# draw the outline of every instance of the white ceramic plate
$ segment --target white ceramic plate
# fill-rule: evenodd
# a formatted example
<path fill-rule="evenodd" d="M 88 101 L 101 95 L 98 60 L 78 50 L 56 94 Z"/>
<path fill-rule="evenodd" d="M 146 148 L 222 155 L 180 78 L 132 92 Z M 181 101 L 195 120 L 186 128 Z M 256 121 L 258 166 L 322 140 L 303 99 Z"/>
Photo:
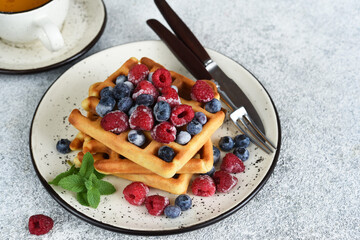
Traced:
<path fill-rule="evenodd" d="M 252 144 L 248 147 L 251 156 L 245 163 L 246 171 L 235 175 L 239 180 L 236 187 L 226 194 L 216 194 L 212 197 L 198 197 L 187 191 L 193 200 L 193 207 L 189 210 L 183 212 L 181 216 L 175 219 L 168 219 L 164 216 L 155 217 L 148 214 L 145 206 L 135 207 L 126 202 L 121 191 L 131 182 L 107 175 L 105 179 L 116 186 L 117 192 L 108 196 L 102 196 L 100 204 L 97 209 L 85 207 L 78 203 L 73 193 L 46 183 L 60 173 L 68 169 L 67 160 L 72 160 L 76 153 L 65 155 L 56 152 L 56 142 L 62 138 L 73 139 L 78 131 L 68 123 L 67 118 L 73 108 L 80 108 L 81 101 L 88 96 L 88 87 L 93 83 L 103 81 L 129 58 L 133 56 L 139 59 L 144 56 L 148 57 L 162 64 L 168 69 L 178 72 L 186 76 L 192 77 L 161 41 L 142 41 L 114 47 L 95 54 L 81 61 L 72 67 L 57 79 L 44 95 L 38 106 L 33 119 L 30 138 L 30 147 L 35 169 L 42 183 L 53 197 L 65 208 L 80 218 L 97 226 L 107 229 L 124 233 L 146 235 L 159 235 L 183 232 L 200 228 L 220 220 L 241 208 L 258 192 L 269 177 L 276 163 L 280 148 L 280 126 L 275 106 L 266 91 L 253 75 L 236 62 L 223 55 L 208 49 L 210 55 L 230 77 L 234 79 L 249 97 L 258 111 L 263 121 L 267 136 L 277 145 L 278 150 L 269 156 Z M 220 137 L 228 135 L 233 137 L 239 133 L 227 116 L 225 123 L 211 138 L 216 146 Z M 151 189 L 150 194 L 159 194 L 169 197 L 172 204 L 177 196 L 155 189 Z"/>
<path fill-rule="evenodd" d="M 104 30 L 106 23 L 106 10 L 102 0 L 71 0 L 69 10 L 61 31 L 66 45 L 60 50 L 55 52 L 51 52 L 44 47 L 40 41 L 24 44 L 11 44 L 0 39 L 0 73 L 10 73 L 14 74 L 23 73 L 32 73 L 46 70 L 60 66 L 79 57 L 85 53 L 98 41 Z"/>

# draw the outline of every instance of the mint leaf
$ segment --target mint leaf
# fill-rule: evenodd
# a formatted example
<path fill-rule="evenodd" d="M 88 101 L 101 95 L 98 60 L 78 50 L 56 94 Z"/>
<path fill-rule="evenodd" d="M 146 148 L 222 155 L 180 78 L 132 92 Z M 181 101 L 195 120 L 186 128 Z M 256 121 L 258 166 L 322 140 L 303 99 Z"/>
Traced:
<path fill-rule="evenodd" d="M 100 193 L 98 189 L 96 188 L 92 188 L 92 189 L 87 191 L 87 200 L 90 206 L 94 208 L 97 208 L 98 204 L 99 206 L 100 198 Z"/>
<path fill-rule="evenodd" d="M 93 184 L 91 180 L 86 180 L 85 182 L 85 186 L 87 190 L 91 190 L 93 188 Z"/>
<path fill-rule="evenodd" d="M 80 192 L 79 194 L 78 192 L 76 197 L 78 201 L 81 205 L 88 206 L 89 206 L 89 204 L 87 200 L 87 192 Z"/>
<path fill-rule="evenodd" d="M 93 172 L 94 170 L 94 160 L 92 155 L 90 154 L 92 153 L 87 152 L 83 157 L 83 158 L 79 173 L 80 175 L 81 176 L 86 178 L 87 180 Z"/>
<path fill-rule="evenodd" d="M 98 180 L 99 178 L 99 180 L 104 178 L 106 175 L 99 172 L 95 169 L 94 173 L 97 177 Z"/>
<path fill-rule="evenodd" d="M 86 189 L 85 186 L 84 181 L 82 177 L 78 175 L 71 175 L 61 179 L 58 184 L 61 187 L 67 190 L 69 190 L 75 192 L 81 192 L 85 190 Z"/>
<path fill-rule="evenodd" d="M 74 174 L 77 169 L 77 167 L 76 169 L 74 165 L 73 165 L 68 171 L 61 173 L 55 177 L 52 181 L 48 182 L 50 184 L 54 184 L 52 185 L 58 186 L 59 181 L 63 178 L 71 175 Z"/>
<path fill-rule="evenodd" d="M 115 192 L 116 190 L 114 186 L 110 183 L 102 180 L 99 180 L 98 183 L 99 187 L 99 191 L 101 195 L 109 195 Z"/>
<path fill-rule="evenodd" d="M 90 182 L 91 180 L 92 182 L 93 187 L 98 188 L 99 188 L 99 183 L 98 185 L 99 180 L 98 180 L 96 175 L 93 173 L 92 173 L 89 178 Z"/>

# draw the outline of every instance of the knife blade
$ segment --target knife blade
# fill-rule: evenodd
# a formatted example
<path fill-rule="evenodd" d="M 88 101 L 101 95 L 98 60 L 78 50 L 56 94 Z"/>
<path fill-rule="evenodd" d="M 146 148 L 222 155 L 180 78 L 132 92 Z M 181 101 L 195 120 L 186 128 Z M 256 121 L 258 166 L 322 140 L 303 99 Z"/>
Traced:
<path fill-rule="evenodd" d="M 151 19 L 146 22 L 161 39 L 162 39 L 172 52 L 196 79 L 213 79 L 217 85 L 219 94 L 224 101 L 232 110 L 236 110 L 239 106 L 244 106 L 250 116 L 261 131 L 265 134 L 265 130 L 260 117 L 256 110 L 246 95 L 233 80 L 228 77 L 216 64 L 216 63 L 209 58 L 207 69 L 193 52 L 180 40 L 164 26 L 158 21 L 154 19 Z M 205 49 L 201 46 L 205 50 Z"/>

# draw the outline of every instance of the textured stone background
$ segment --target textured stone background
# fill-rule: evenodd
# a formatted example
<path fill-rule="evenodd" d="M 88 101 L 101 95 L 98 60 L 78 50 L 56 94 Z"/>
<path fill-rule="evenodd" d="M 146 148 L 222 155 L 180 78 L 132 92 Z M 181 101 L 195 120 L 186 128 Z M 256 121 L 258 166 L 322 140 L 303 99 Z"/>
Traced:
<path fill-rule="evenodd" d="M 178 239 L 360 239 L 360 197 L 359 186 L 360 126 L 358 122 L 360 118 L 360 67 L 360 2 L 356 0 L 309 0 L 295 1 L 291 0 L 217 1 L 189 1 L 171 0 L 170 4 L 191 28 L 205 46 L 218 51 L 241 63 L 258 77 L 273 98 L 281 118 L 283 138 L 282 149 L 277 167 L 268 182 L 253 200 L 235 214 L 220 222 L 200 230 L 178 235 Z M 0 75 L 1 114 L 0 127 L 0 239 L 40 239 L 28 234 L 27 220 L 32 214 L 43 213 L 55 218 L 56 228 L 41 239 L 146 239 L 106 231 L 88 224 L 69 213 L 53 200 L 40 183 L 31 164 L 28 137 L 32 117 L 40 98 L 55 79 L 74 63 L 70 63 L 60 68 L 39 74 L 14 76 Z M 130 1 L 106 0 L 108 23 L 105 31 L 99 42 L 81 59 L 109 47 L 138 40 L 159 39 L 144 22 L 150 18 L 156 18 L 165 23 L 152 1 L 142 0 Z M 155 239 L 170 239 L 175 238 L 163 236 Z"/>

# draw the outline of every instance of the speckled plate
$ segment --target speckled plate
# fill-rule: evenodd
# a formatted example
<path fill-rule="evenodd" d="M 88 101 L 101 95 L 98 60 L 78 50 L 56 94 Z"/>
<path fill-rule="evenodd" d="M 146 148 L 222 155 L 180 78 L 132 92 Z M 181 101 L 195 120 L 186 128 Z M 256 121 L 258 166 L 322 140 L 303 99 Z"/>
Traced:
<path fill-rule="evenodd" d="M 204 227 L 223 219 L 241 208 L 261 189 L 274 169 L 279 154 L 281 137 L 279 118 L 274 105 L 268 93 L 252 74 L 239 64 L 227 57 L 212 50 L 208 50 L 209 54 L 220 66 L 248 95 L 263 120 L 267 135 L 273 142 L 277 143 L 277 151 L 270 155 L 266 154 L 252 144 L 248 147 L 251 155 L 245 163 L 246 171 L 235 175 L 240 181 L 228 194 L 218 193 L 211 197 L 198 197 L 188 192 L 193 200 L 193 207 L 189 210 L 183 212 L 181 216 L 175 219 L 168 219 L 164 216 L 155 217 L 148 214 L 145 206 L 135 207 L 126 202 L 121 191 L 130 182 L 108 175 L 105 180 L 110 181 L 116 187 L 117 192 L 108 196 L 102 196 L 100 204 L 97 209 L 85 207 L 78 203 L 73 193 L 47 183 L 60 173 L 68 169 L 67 160 L 72 160 L 76 152 L 65 155 L 56 152 L 56 142 L 62 138 L 74 139 L 77 130 L 68 123 L 67 118 L 73 108 L 80 108 L 81 101 L 87 96 L 89 86 L 93 83 L 104 80 L 128 59 L 133 56 L 139 58 L 146 56 L 162 64 L 167 68 L 187 76 L 191 76 L 181 64 L 161 41 L 142 41 L 114 47 L 95 54 L 81 61 L 72 67 L 57 79 L 44 95 L 39 104 L 33 118 L 30 137 L 30 149 L 35 169 L 43 185 L 60 205 L 78 217 L 94 225 L 110 230 L 129 234 L 146 235 L 161 235 L 179 233 L 193 230 Z M 216 146 L 221 136 L 227 135 L 234 136 L 239 133 L 227 116 L 225 123 L 211 138 Z M 159 194 L 169 197 L 172 204 L 177 196 L 155 189 L 151 189 L 149 194 Z"/>
<path fill-rule="evenodd" d="M 98 40 L 102 34 L 106 24 L 107 16 L 105 6 L 102 0 L 71 0 L 69 10 L 61 31 L 66 45 L 58 51 L 52 52 L 45 48 L 40 41 L 35 41 L 31 43 L 23 44 L 12 44 L 0 39 L 0 73 L 17 74 L 41 72 L 47 70 L 57 67 L 76 59 L 88 51 Z"/>

